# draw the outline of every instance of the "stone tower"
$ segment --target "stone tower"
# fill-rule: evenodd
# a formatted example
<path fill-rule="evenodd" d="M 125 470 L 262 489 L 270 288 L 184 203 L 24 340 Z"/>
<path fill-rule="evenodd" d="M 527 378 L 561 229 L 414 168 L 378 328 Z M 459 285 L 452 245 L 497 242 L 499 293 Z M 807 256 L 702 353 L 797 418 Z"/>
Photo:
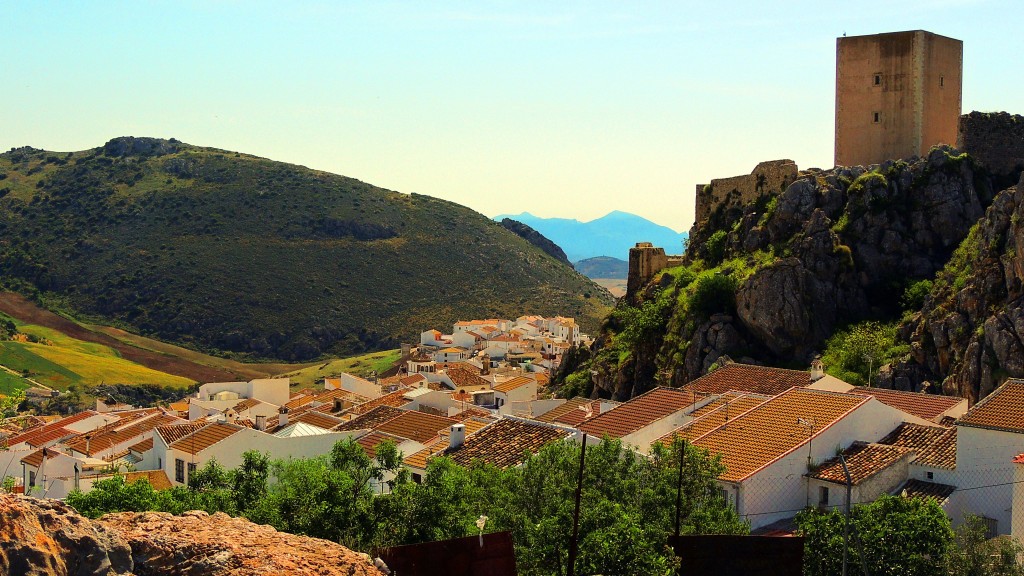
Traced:
<path fill-rule="evenodd" d="M 962 41 L 919 30 L 837 38 L 835 140 L 835 164 L 844 166 L 877 164 L 887 160 L 926 154 L 931 147 L 938 144 L 956 145 L 962 98 Z"/>

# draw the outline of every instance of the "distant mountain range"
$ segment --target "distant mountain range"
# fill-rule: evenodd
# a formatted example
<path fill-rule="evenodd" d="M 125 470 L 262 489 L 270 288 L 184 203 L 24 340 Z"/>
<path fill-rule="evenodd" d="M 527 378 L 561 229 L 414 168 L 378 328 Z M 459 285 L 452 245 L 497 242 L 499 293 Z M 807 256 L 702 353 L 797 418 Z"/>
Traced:
<path fill-rule="evenodd" d="M 598 256 L 608 256 L 628 261 L 628 251 L 636 242 L 647 241 L 665 248 L 668 254 L 682 253 L 682 242 L 687 237 L 687 233 L 680 233 L 639 216 L 621 211 L 613 211 L 605 216 L 588 222 L 563 218 L 541 218 L 526 212 L 516 215 L 501 215 L 494 217 L 497 221 L 508 218 L 524 223 L 539 232 L 562 248 L 569 260 L 574 262 Z"/>
<path fill-rule="evenodd" d="M 573 265 L 578 272 L 592 279 L 623 279 L 627 278 L 628 272 L 628 261 L 608 256 L 599 256 L 577 261 Z"/>

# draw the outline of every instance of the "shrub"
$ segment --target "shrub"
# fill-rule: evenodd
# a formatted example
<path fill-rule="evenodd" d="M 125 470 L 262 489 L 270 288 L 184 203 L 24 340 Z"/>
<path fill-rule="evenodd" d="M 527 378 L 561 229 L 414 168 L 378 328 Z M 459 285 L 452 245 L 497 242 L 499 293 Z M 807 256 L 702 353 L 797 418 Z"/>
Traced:
<path fill-rule="evenodd" d="M 735 294 L 737 287 L 736 280 L 730 276 L 719 273 L 718 274 L 702 275 L 695 282 L 693 294 L 690 299 L 690 309 L 695 312 L 707 315 L 719 312 L 731 313 L 735 311 Z"/>
<path fill-rule="evenodd" d="M 709 237 L 705 244 L 705 250 L 708 256 L 708 260 L 710 264 L 714 265 L 719 263 L 723 260 L 725 253 L 727 234 L 724 230 L 718 230 Z"/>

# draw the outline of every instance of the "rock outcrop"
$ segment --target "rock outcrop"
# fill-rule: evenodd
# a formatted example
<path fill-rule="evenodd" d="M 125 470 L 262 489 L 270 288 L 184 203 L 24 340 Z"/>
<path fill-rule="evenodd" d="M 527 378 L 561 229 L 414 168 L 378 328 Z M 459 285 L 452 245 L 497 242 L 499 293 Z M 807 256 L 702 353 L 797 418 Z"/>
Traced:
<path fill-rule="evenodd" d="M 261 574 L 370 576 L 382 574 L 365 557 L 329 541 L 277 532 L 273 528 L 219 513 L 212 516 L 195 510 L 179 516 L 155 512 L 110 514 L 96 521 L 87 520 L 62 502 L 0 494 L 0 574 L 35 576 L 49 575 L 130 576 L 168 575 L 241 576 Z"/>
<path fill-rule="evenodd" d="M 1024 377 L 1024 178 L 1016 186 L 1000 193 L 938 277 L 922 311 L 902 327 L 903 336 L 911 342 L 911 358 L 892 367 L 883 374 L 883 382 L 896 386 L 900 383 L 918 388 L 924 381 L 941 385 L 943 393 L 962 396 L 975 401 L 985 396 L 1008 377 Z"/>
<path fill-rule="evenodd" d="M 542 234 L 528 225 L 519 221 L 508 218 L 503 218 L 500 223 L 503 227 L 524 239 L 540 249 L 560 262 L 572 267 L 572 263 L 568 259 L 562 248 Z"/>

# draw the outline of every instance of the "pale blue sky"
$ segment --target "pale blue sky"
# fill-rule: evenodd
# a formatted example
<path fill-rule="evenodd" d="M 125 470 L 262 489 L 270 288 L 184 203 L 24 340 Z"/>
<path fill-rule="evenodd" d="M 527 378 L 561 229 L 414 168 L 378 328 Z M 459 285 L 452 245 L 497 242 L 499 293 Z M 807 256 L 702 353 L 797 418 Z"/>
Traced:
<path fill-rule="evenodd" d="M 1016 1 L 808 2 L 607 2 L 602 1 L 296 2 L 27 1 L 4 2 L 0 149 L 24 145 L 60 151 L 92 148 L 117 135 L 175 137 L 189 143 L 240 151 L 347 175 L 390 189 L 428 194 L 464 204 L 488 215 L 528 211 L 541 216 L 592 219 L 616 209 L 633 212 L 681 231 L 692 225 L 695 184 L 750 171 L 758 161 L 790 157 L 802 167 L 831 167 L 833 138 L 835 37 L 920 28 L 964 40 L 964 110 L 1024 112 L 1024 35 L 1020 32 L 1024 3 Z"/>

